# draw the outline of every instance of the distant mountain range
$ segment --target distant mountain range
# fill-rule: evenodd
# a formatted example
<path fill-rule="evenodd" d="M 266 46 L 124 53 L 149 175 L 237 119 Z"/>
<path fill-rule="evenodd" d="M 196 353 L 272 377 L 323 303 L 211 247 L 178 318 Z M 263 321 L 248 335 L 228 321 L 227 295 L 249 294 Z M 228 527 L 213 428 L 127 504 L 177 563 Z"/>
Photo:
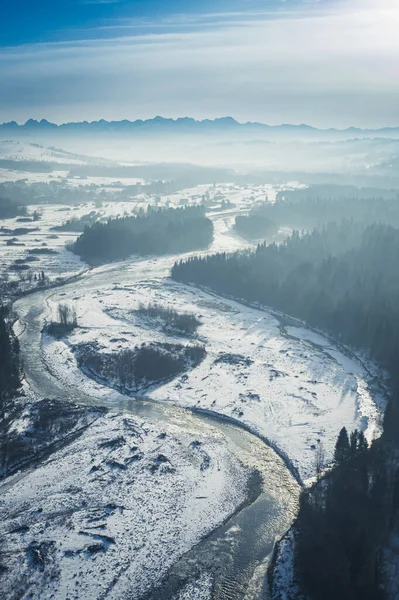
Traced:
<path fill-rule="evenodd" d="M 30 119 L 21 125 L 14 121 L 0 124 L 0 133 L 50 133 L 54 132 L 91 133 L 155 133 L 160 132 L 177 133 L 192 132 L 201 133 L 224 132 L 248 133 L 252 132 L 280 134 L 294 134 L 303 136 L 332 135 L 346 135 L 350 137 L 360 136 L 387 137 L 397 137 L 399 133 L 399 127 L 386 127 L 378 129 L 364 129 L 353 127 L 342 129 L 331 128 L 327 129 L 321 129 L 304 124 L 297 125 L 287 124 L 275 125 L 273 126 L 257 122 L 251 122 L 241 123 L 230 117 L 217 118 L 213 120 L 197 120 L 188 117 L 173 119 L 158 116 L 152 119 L 131 121 L 127 120 L 113 121 L 102 120 L 90 122 L 86 121 L 78 122 L 70 122 L 58 125 L 43 119 L 39 121 Z"/>

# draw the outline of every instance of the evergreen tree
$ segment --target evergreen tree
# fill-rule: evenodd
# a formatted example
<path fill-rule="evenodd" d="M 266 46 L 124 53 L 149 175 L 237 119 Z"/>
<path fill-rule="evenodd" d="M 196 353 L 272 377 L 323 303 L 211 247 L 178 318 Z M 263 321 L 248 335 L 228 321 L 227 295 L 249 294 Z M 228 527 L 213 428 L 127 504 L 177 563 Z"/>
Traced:
<path fill-rule="evenodd" d="M 336 465 L 340 465 L 344 463 L 348 460 L 350 455 L 350 451 L 349 440 L 347 431 L 344 426 L 340 431 L 335 447 L 334 456 L 334 461 Z"/>
<path fill-rule="evenodd" d="M 359 456 L 364 456 L 368 449 L 368 443 L 364 435 L 363 431 L 358 432 L 358 446 L 357 451 Z"/>
<path fill-rule="evenodd" d="M 357 455 L 358 445 L 358 431 L 356 428 L 355 430 L 351 432 L 349 441 L 350 445 L 350 454 L 351 458 L 353 458 Z"/>

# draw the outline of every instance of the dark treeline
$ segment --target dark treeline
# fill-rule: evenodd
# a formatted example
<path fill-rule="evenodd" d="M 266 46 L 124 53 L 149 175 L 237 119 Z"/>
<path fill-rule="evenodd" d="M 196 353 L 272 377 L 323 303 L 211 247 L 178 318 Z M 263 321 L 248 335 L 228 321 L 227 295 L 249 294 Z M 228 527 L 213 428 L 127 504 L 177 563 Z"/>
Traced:
<path fill-rule="evenodd" d="M 7 473 L 8 447 L 8 427 L 11 421 L 12 409 L 12 400 L 20 387 L 21 383 L 21 373 L 19 361 L 19 347 L 18 340 L 13 333 L 9 319 L 8 309 L 4 306 L 0 304 L 0 479 Z"/>
<path fill-rule="evenodd" d="M 389 189 L 369 186 L 363 187 L 352 185 L 337 184 L 329 183 L 323 183 L 321 184 L 314 184 L 307 187 L 279 191 L 276 196 L 277 201 L 284 199 L 295 202 L 305 201 L 310 198 L 331 199 L 331 198 L 342 199 L 348 198 L 367 199 L 374 198 L 397 199 L 399 193 L 397 189 Z"/>
<path fill-rule="evenodd" d="M 164 181 L 173 179 L 175 181 L 180 180 L 184 187 L 193 187 L 200 184 L 207 184 L 216 181 L 230 182 L 233 173 L 229 170 L 221 168 L 178 163 L 160 163 L 136 165 L 124 165 L 84 164 L 80 165 L 65 162 L 61 164 L 63 170 L 68 172 L 68 176 L 80 178 L 93 177 L 105 177 L 122 179 L 127 178 L 134 178 Z M 25 173 L 52 173 L 60 170 L 60 163 L 29 160 L 0 159 L 0 168 Z"/>
<path fill-rule="evenodd" d="M 17 391 L 21 384 L 19 362 L 19 347 L 18 340 L 14 335 L 10 324 L 8 320 L 8 311 L 6 307 L 0 304 L 0 402 L 3 413 L 4 406 L 7 402 Z"/>
<path fill-rule="evenodd" d="M 26 206 L 22 203 L 6 198 L 0 197 L 0 218 L 2 219 L 13 218 L 19 216 L 26 216 L 27 212 Z"/>
<path fill-rule="evenodd" d="M 256 251 L 189 259 L 173 265 L 172 276 L 177 280 L 206 286 L 220 293 L 267 305 L 301 319 L 353 347 L 365 349 L 391 375 L 392 393 L 386 414 L 383 438 L 367 450 L 362 439 L 358 438 L 359 450 L 352 439 L 352 450 L 341 464 L 337 456 L 337 467 L 308 493 L 303 495 L 297 523 L 296 573 L 302 588 L 312 600 L 363 600 L 384 598 L 381 582 L 381 549 L 391 528 L 399 523 L 399 494 L 393 495 L 392 490 L 399 487 L 399 477 L 394 473 L 393 448 L 398 448 L 399 436 L 399 305 L 397 301 L 399 294 L 399 230 L 382 224 L 365 227 L 353 221 L 343 221 L 339 224 L 330 224 L 303 236 L 296 233 L 281 246 L 260 244 Z"/>
<path fill-rule="evenodd" d="M 198 185 L 197 179 L 180 178 L 169 180 L 157 179 L 144 183 L 137 183 L 130 185 L 124 185 L 120 182 L 109 182 L 106 186 L 94 183 L 88 183 L 86 175 L 75 175 L 83 181 L 78 185 L 71 185 L 70 179 L 59 176 L 48 181 L 35 181 L 28 184 L 25 180 L 0 182 L 0 197 L 8 198 L 15 204 L 21 205 L 44 204 L 48 203 L 55 204 L 78 205 L 82 203 L 95 202 L 99 207 L 102 202 L 127 201 L 134 199 L 138 194 L 155 195 L 168 195 Z M 101 177 L 105 176 L 104 170 L 100 168 Z M 210 177 L 205 183 L 210 183 L 213 181 Z M 103 188 L 107 186 L 107 192 Z"/>
<path fill-rule="evenodd" d="M 235 230 L 241 235 L 248 238 L 257 240 L 258 239 L 274 235 L 278 229 L 274 221 L 256 211 L 251 211 L 249 215 L 239 215 L 235 217 Z"/>
<path fill-rule="evenodd" d="M 368 225 L 379 222 L 399 227 L 399 195 L 397 191 L 385 192 L 373 188 L 357 189 L 350 186 L 316 186 L 303 190 L 298 190 L 279 192 L 275 203 L 265 203 L 261 208 L 261 214 L 277 224 L 300 229 L 310 230 L 332 221 L 337 222 L 344 218 L 356 220 L 364 225 Z M 376 195 L 379 191 L 380 196 Z"/>
<path fill-rule="evenodd" d="M 54 170 L 60 166 L 56 163 L 50 163 L 42 161 L 24 160 L 0 159 L 0 168 L 2 169 L 34 173 L 50 173 Z"/>
<path fill-rule="evenodd" d="M 39 231 L 39 228 L 35 227 L 18 227 L 14 229 L 7 228 L 3 226 L 1 227 L 0 228 L 0 235 L 15 236 L 20 236 L 29 234 L 36 231 Z"/>
<path fill-rule="evenodd" d="M 77 185 L 71 186 L 66 179 L 60 177 L 49 181 L 36 181 L 28 184 L 25 180 L 11 181 L 0 183 L 0 195 L 10 199 L 12 203 L 22 206 L 26 205 L 51 203 L 52 204 L 59 204 L 76 205 L 85 202 L 108 200 L 111 196 L 105 196 L 100 186 L 94 185 Z"/>
<path fill-rule="evenodd" d="M 159 255 L 176 252 L 183 252 L 206 247 L 213 241 L 213 224 L 205 215 L 205 211 L 203 207 L 196 206 L 185 208 L 160 210 L 148 209 L 147 214 L 111 219 L 106 223 L 97 222 L 84 230 L 71 249 L 90 264 L 98 264 L 127 257 L 132 254 L 138 254 L 142 255 L 151 254 Z"/>

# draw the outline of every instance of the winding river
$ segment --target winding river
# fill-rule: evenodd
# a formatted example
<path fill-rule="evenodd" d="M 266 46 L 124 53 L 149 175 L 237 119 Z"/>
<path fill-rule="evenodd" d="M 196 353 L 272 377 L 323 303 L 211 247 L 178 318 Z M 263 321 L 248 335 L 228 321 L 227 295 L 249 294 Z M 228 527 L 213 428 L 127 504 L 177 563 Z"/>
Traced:
<path fill-rule="evenodd" d="M 253 472 L 246 503 L 232 516 L 180 559 L 170 570 L 160 588 L 151 591 L 145 598 L 166 600 L 176 598 L 180 589 L 190 583 L 194 584 L 205 572 L 212 580 L 210 595 L 195 597 L 234 600 L 264 599 L 269 597 L 265 577 L 267 565 L 276 539 L 283 535 L 295 517 L 300 488 L 287 466 L 279 456 L 260 439 L 233 422 L 228 422 L 221 417 L 194 413 L 179 407 L 148 399 L 133 399 L 105 389 L 101 395 L 83 393 L 73 382 L 66 383 L 49 370 L 44 363 L 41 344 L 41 331 L 49 310 L 48 302 L 55 290 L 42 290 L 20 299 L 13 306 L 19 320 L 17 326 L 24 371 L 29 385 L 40 397 L 54 397 L 85 405 L 102 405 L 115 412 L 125 412 L 155 423 L 173 423 L 184 429 L 222 433 L 232 453 Z M 62 291 L 69 295 L 110 287 L 110 282 L 129 284 L 162 279 L 168 275 L 171 266 L 177 257 L 169 256 L 154 260 L 133 260 L 116 263 L 90 271 L 80 278 L 63 286 Z M 215 243 L 208 252 L 238 249 L 244 242 L 229 232 L 233 214 L 213 216 L 215 227 Z"/>

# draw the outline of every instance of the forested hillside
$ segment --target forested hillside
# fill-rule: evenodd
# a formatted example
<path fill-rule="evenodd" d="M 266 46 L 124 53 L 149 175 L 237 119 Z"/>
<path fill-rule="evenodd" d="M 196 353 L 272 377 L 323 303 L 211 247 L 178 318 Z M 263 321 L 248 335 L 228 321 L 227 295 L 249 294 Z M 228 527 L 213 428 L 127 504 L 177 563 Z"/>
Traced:
<path fill-rule="evenodd" d="M 399 255 L 399 230 L 387 225 L 375 225 L 365 228 L 351 221 L 343 221 L 339 224 L 332 223 L 301 237 L 296 231 L 283 245 L 259 245 L 255 252 L 228 255 L 224 253 L 203 257 L 195 257 L 175 264 L 171 275 L 179 281 L 190 282 L 209 287 L 213 290 L 252 302 L 259 302 L 297 317 L 331 334 L 349 345 L 368 349 L 371 355 L 396 378 L 396 362 L 399 356 L 399 306 L 395 300 L 399 293 L 399 273 L 397 267 Z"/>
<path fill-rule="evenodd" d="M 150 254 L 159 255 L 176 252 L 183 252 L 207 247 L 213 240 L 213 224 L 205 215 L 205 209 L 198 206 L 185 208 L 159 210 L 149 208 L 147 212 L 141 215 L 111 219 L 106 223 L 97 222 L 85 229 L 72 248 L 73 252 L 79 255 L 90 264 L 98 264 L 127 257 L 133 254 L 145 255 Z"/>
<path fill-rule="evenodd" d="M 18 340 L 12 332 L 11 327 L 8 321 L 8 311 L 6 307 L 0 304 L 0 396 L 1 410 L 3 412 L 8 401 L 16 392 L 20 385 L 19 354 Z"/>
<path fill-rule="evenodd" d="M 364 226 L 352 220 L 332 223 L 301 237 L 296 231 L 282 246 L 261 244 L 256 251 L 194 258 L 174 264 L 172 275 L 176 280 L 208 287 L 219 293 L 266 305 L 299 318 L 353 347 L 364 350 L 390 373 L 392 384 L 392 394 L 386 414 L 383 438 L 368 448 L 363 437 L 357 433 L 347 442 L 337 441 L 336 467 L 327 477 L 302 496 L 296 531 L 296 574 L 302 588 L 312 600 L 360 600 L 385 598 L 383 589 L 384 575 L 381 565 L 382 548 L 399 515 L 399 472 L 393 459 L 399 444 L 399 305 L 397 301 L 399 294 L 399 230 L 384 224 Z"/>
<path fill-rule="evenodd" d="M 12 419 L 13 398 L 21 384 L 21 375 L 19 361 L 19 347 L 18 340 L 13 333 L 8 318 L 8 309 L 0 303 L 0 479 L 5 475 L 7 468 L 7 463 L 9 443 L 8 427 Z"/>
<path fill-rule="evenodd" d="M 309 230 L 331 222 L 338 222 L 342 219 L 354 220 L 366 226 L 376 223 L 384 223 L 399 227 L 399 203 L 397 190 L 388 191 L 371 188 L 358 189 L 350 186 L 330 186 L 320 185 L 309 188 L 278 192 L 275 204 L 268 202 L 255 209 L 262 217 L 267 218 L 279 225 L 289 226 L 293 228 Z"/>
<path fill-rule="evenodd" d="M 369 449 L 362 433 L 355 430 L 349 435 L 344 427 L 338 437 L 335 453 L 335 467 L 316 486 L 302 495 L 295 533 L 296 544 L 295 571 L 302 590 L 313 600 L 383 600 L 387 597 L 384 590 L 384 572 L 382 568 L 382 547 L 398 512 L 398 500 L 392 492 L 399 480 L 390 464 L 389 452 L 383 443 L 376 443 Z"/>

